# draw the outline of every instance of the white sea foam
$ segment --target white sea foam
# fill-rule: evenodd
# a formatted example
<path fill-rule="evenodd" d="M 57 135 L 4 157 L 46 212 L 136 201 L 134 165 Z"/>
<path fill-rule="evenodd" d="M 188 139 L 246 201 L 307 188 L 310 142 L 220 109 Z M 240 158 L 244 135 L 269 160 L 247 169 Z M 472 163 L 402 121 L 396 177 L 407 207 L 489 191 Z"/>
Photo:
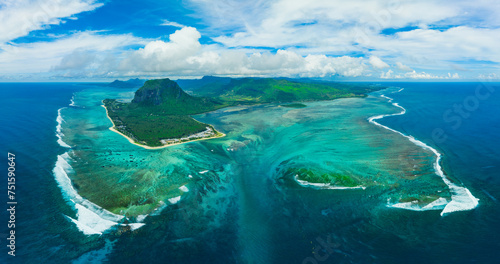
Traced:
<path fill-rule="evenodd" d="M 349 187 L 337 186 L 333 186 L 329 183 L 311 183 L 307 181 L 300 180 L 298 177 L 298 175 L 295 175 L 294 180 L 300 185 L 305 187 L 309 187 L 319 189 L 333 189 L 337 190 L 350 189 L 361 189 L 365 190 L 366 188 L 367 187 L 361 186 Z"/>
<path fill-rule="evenodd" d="M 87 235 L 92 235 L 96 234 L 99 235 L 116 225 L 123 220 L 124 216 L 114 214 L 99 206 L 85 199 L 78 194 L 74 188 L 68 175 L 68 173 L 74 172 L 69 162 L 71 159 L 68 153 L 63 153 L 65 154 L 59 155 L 53 171 L 56 181 L 61 189 L 64 197 L 68 204 L 73 207 L 76 212 L 76 219 L 66 216 L 69 219 L 74 223 L 80 231 Z M 129 224 L 133 230 L 141 227 L 134 223 Z"/>
<path fill-rule="evenodd" d="M 406 135 L 396 130 L 392 129 L 377 122 L 375 120 L 381 119 L 387 116 L 391 116 L 402 115 L 406 113 L 406 109 L 402 107 L 397 103 L 392 103 L 393 99 L 384 95 L 380 96 L 385 98 L 396 107 L 401 109 L 401 112 L 393 114 L 379 115 L 368 118 L 369 122 L 399 134 L 408 139 L 413 143 L 425 149 L 432 151 L 436 157 L 434 164 L 434 169 L 436 174 L 441 177 L 445 184 L 449 187 L 451 194 L 451 201 L 446 204 L 440 216 L 453 212 L 471 210 L 477 207 L 479 199 L 474 197 L 467 188 L 459 186 L 451 182 L 445 175 L 440 165 L 441 155 L 437 150 L 411 136 Z M 391 207 L 403 208 L 413 210 L 414 206 L 408 205 L 408 203 L 400 203 L 400 206 L 392 205 L 388 205 Z M 422 210 L 435 210 L 436 206 L 432 206 L 430 207 L 424 206 Z M 402 88 L 394 93 L 400 92 L 404 89 Z M 443 203 L 442 199 L 439 203 Z M 443 207 L 443 204 L 438 205 Z"/>
<path fill-rule="evenodd" d="M 133 231 L 139 228 L 144 226 L 146 224 L 142 223 L 131 223 L 133 224 L 128 224 L 131 228 L 132 232 Z"/>
<path fill-rule="evenodd" d="M 121 224 L 121 226 L 129 226 L 131 230 L 132 231 L 136 230 L 140 228 L 146 224 L 143 223 L 134 223 L 130 224 Z"/>
<path fill-rule="evenodd" d="M 69 164 L 67 160 L 71 159 L 70 158 L 67 152 L 61 155 L 58 155 L 56 164 L 53 170 L 56 180 L 59 186 L 62 189 L 64 197 L 67 201 L 78 199 L 82 199 L 74 189 L 68 176 L 66 172 L 72 172 L 72 168 Z"/>
<path fill-rule="evenodd" d="M 57 141 L 60 146 L 68 148 L 71 148 L 71 146 L 70 146 L 62 140 L 62 138 L 64 135 L 62 132 L 62 124 L 64 121 L 64 119 L 62 117 L 61 110 L 65 108 L 61 108 L 59 109 L 58 110 L 58 115 L 56 119 L 56 120 L 58 124 L 56 127 L 56 136 L 58 139 Z"/>
<path fill-rule="evenodd" d="M 189 192 L 189 189 L 184 185 L 180 187 L 179 186 L 179 190 L 180 190 L 184 192 Z"/>
<path fill-rule="evenodd" d="M 441 197 L 430 203 L 424 206 L 419 205 L 417 201 L 401 203 L 398 203 L 389 205 L 389 207 L 404 209 L 416 211 L 438 210 L 443 210 L 448 203 L 446 199 Z"/>
<path fill-rule="evenodd" d="M 175 204 L 180 201 L 181 197 L 182 196 L 176 196 L 178 197 L 174 197 L 167 200 L 172 204 Z"/>
<path fill-rule="evenodd" d="M 205 171 L 200 171 L 199 174 L 204 174 L 208 172 L 210 170 L 203 170 Z"/>
<path fill-rule="evenodd" d="M 70 102 L 69 106 L 76 106 L 75 103 L 74 98 L 75 100 L 75 95 L 73 95 L 71 99 L 71 104 Z"/>
<path fill-rule="evenodd" d="M 136 221 L 139 222 L 143 222 L 148 215 L 139 215 L 136 217 Z"/>
<path fill-rule="evenodd" d="M 102 218 L 101 216 L 87 208 L 77 203 L 76 202 L 75 207 L 77 211 L 77 220 L 69 217 L 77 226 L 82 232 L 88 235 L 100 234 L 118 223 L 116 222 Z"/>

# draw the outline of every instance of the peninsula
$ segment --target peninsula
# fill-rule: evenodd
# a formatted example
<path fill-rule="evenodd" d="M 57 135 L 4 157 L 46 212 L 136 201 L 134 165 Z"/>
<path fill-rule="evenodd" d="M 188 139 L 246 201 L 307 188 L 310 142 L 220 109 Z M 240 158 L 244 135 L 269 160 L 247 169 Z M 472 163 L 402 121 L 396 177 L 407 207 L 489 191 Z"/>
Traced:
<path fill-rule="evenodd" d="M 113 125 L 112 130 L 128 138 L 131 143 L 147 148 L 160 148 L 192 141 L 221 137 L 225 135 L 216 130 L 212 125 L 199 122 L 190 116 L 204 113 L 231 106 L 270 103 L 284 103 L 301 102 L 353 97 L 364 97 L 368 93 L 380 89 L 379 87 L 362 86 L 329 82 L 316 82 L 309 80 L 298 81 L 294 80 L 273 78 L 242 78 L 238 79 L 213 77 L 206 77 L 196 80 L 178 80 L 183 85 L 188 87 L 190 94 L 186 93 L 177 83 L 169 79 L 147 80 L 142 87 L 137 90 L 133 99 L 130 103 L 125 103 L 112 99 L 103 99 L 103 105 L 106 109 L 107 114 Z M 284 106 L 298 107 L 303 105 L 293 104 Z"/>
<path fill-rule="evenodd" d="M 199 122 L 189 116 L 210 111 L 224 107 L 225 105 L 208 98 L 196 97 L 187 94 L 175 82 L 168 79 L 148 80 L 140 89 L 136 91 L 134 98 L 130 103 L 125 103 L 110 99 L 103 100 L 104 107 L 106 108 L 108 116 L 113 123 L 112 129 L 126 137 L 133 143 L 148 148 L 154 148 L 163 147 L 195 140 L 212 138 L 224 136 L 225 135 L 217 131 L 210 125 Z"/>

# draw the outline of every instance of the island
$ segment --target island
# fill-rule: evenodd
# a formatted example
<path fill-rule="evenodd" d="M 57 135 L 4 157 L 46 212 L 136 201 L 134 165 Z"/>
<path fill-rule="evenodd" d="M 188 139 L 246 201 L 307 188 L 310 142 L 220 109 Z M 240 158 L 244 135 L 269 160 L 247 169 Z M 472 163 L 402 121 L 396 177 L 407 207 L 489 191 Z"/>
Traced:
<path fill-rule="evenodd" d="M 281 78 L 236 78 L 214 77 L 209 76 L 200 79 L 177 81 L 187 88 L 189 94 L 181 88 L 178 83 L 167 78 L 146 81 L 143 86 L 136 91 L 133 101 L 126 103 L 113 99 L 103 99 L 103 105 L 106 109 L 108 117 L 113 123 L 112 130 L 124 136 L 132 143 L 145 148 L 160 148 L 192 141 L 223 137 L 224 134 L 216 130 L 212 125 L 199 122 L 190 116 L 209 112 L 230 106 L 272 103 L 285 104 L 281 106 L 299 108 L 306 106 L 302 102 L 354 97 L 365 97 L 367 93 L 381 89 L 377 87 L 310 80 L 296 80 Z"/>
<path fill-rule="evenodd" d="M 106 85 L 106 86 L 110 87 L 121 88 L 134 88 L 141 87 L 146 81 L 147 80 L 136 78 L 134 79 L 130 79 L 125 81 L 117 80 L 114 81 Z"/>

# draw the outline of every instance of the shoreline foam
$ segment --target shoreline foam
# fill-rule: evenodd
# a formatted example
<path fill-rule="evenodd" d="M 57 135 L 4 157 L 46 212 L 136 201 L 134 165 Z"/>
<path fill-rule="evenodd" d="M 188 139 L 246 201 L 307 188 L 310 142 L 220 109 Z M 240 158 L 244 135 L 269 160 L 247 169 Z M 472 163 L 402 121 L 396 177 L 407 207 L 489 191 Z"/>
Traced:
<path fill-rule="evenodd" d="M 393 99 L 382 94 L 381 97 L 386 98 L 389 103 L 402 110 L 400 113 L 388 114 L 375 116 L 368 118 L 369 122 L 386 129 L 399 134 L 408 139 L 414 144 L 430 151 L 434 153 L 436 157 L 435 161 L 433 165 L 436 175 L 442 178 L 443 182 L 448 186 L 451 194 L 451 201 L 447 202 L 440 215 L 443 216 L 452 212 L 472 210 L 477 207 L 479 199 L 475 198 L 467 188 L 459 186 L 451 182 L 445 175 L 441 167 L 440 163 L 442 155 L 435 149 L 410 135 L 406 135 L 403 133 L 383 125 L 375 121 L 388 116 L 404 115 L 406 113 L 406 109 L 397 103 L 392 103 Z M 414 209 L 409 209 L 407 203 L 398 203 L 396 204 L 387 205 L 390 207 L 414 210 Z M 443 209 L 441 208 L 432 206 L 428 207 L 428 205 L 421 208 L 423 210 L 432 210 Z M 393 93 L 401 92 L 404 88 L 403 88 Z M 431 203 L 437 202 L 437 200 Z"/>
<path fill-rule="evenodd" d="M 61 147 L 70 148 L 72 147 L 62 140 L 62 138 L 64 135 L 62 132 L 62 123 L 64 122 L 64 118 L 63 120 L 61 112 L 65 107 L 61 107 L 63 108 L 58 109 L 58 115 L 56 119 L 56 121 L 58 124 L 56 127 L 56 137 L 58 138 L 57 142 Z"/>

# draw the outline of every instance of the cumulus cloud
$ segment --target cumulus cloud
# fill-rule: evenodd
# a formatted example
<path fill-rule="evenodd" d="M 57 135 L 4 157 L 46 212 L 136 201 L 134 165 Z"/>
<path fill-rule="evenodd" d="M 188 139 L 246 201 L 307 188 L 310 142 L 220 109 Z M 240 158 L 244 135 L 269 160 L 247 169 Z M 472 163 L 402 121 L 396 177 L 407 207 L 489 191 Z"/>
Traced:
<path fill-rule="evenodd" d="M 380 76 L 380 78 L 385 79 L 389 79 L 393 78 L 393 73 L 394 73 L 393 71 L 389 69 L 387 72 L 382 72 Z"/>
<path fill-rule="evenodd" d="M 414 79 L 442 79 L 442 77 L 439 77 L 439 76 L 424 72 L 420 72 L 412 71 L 413 72 L 408 72 L 401 76 L 401 74 L 399 77 Z"/>
<path fill-rule="evenodd" d="M 170 35 L 169 41 L 156 40 L 148 43 L 145 47 L 131 53 L 120 64 L 119 69 L 128 75 L 153 74 L 166 74 L 178 76 L 223 75 L 241 76 L 245 75 L 258 76 L 288 76 L 321 77 L 337 75 L 354 77 L 362 75 L 366 68 L 362 58 L 357 58 L 346 56 L 334 57 L 323 55 L 312 55 L 302 56 L 294 52 L 280 49 L 276 53 L 264 52 L 256 52 L 249 54 L 241 50 L 229 50 L 217 45 L 203 45 L 199 44 L 200 34 L 194 27 L 184 27 Z"/>
<path fill-rule="evenodd" d="M 376 69 L 380 69 L 389 68 L 389 65 L 379 58 L 380 57 L 375 56 L 371 56 L 369 59 L 369 63 Z"/>
<path fill-rule="evenodd" d="M 380 76 L 381 79 L 414 79 L 418 80 L 423 79 L 460 79 L 460 77 L 458 73 L 447 73 L 449 74 L 443 76 L 437 75 L 432 74 L 424 72 L 418 72 L 414 70 L 410 72 L 400 73 L 396 73 L 392 70 L 390 69 L 386 72 L 382 72 Z"/>
<path fill-rule="evenodd" d="M 500 79 L 500 75 L 499 77 L 498 75 L 494 73 L 491 73 L 487 74 L 480 74 L 478 75 L 478 79 L 495 80 Z"/>
<path fill-rule="evenodd" d="M 413 69 L 409 68 L 411 67 L 405 65 L 400 62 L 396 62 L 396 65 L 399 70 L 406 71 L 413 71 Z"/>
<path fill-rule="evenodd" d="M 460 77 L 458 73 L 452 73 L 454 74 L 449 73 L 446 75 L 442 76 L 424 72 L 416 72 L 414 69 L 413 71 L 399 74 L 394 74 L 393 70 L 390 70 L 386 73 L 382 73 L 380 77 L 384 79 L 418 79 L 416 80 L 425 79 L 460 79 Z"/>
<path fill-rule="evenodd" d="M 104 5 L 93 0 L 18 0 L 16 1 L 0 1 L 0 20 L 3 24 L 0 28 L 0 43 L 4 43 L 26 35 L 31 31 L 43 29 L 48 26 L 62 24 L 64 18 L 69 19 L 76 19 L 73 15 L 83 12 L 94 10 Z"/>
<path fill-rule="evenodd" d="M 157 40 L 148 43 L 145 47 L 138 50 L 129 55 L 122 63 L 120 68 L 131 70 L 135 68 L 145 72 L 154 72 L 169 71 L 177 69 L 184 69 L 188 66 L 186 58 L 196 55 L 201 50 L 201 45 L 199 42 L 200 34 L 194 27 L 184 27 L 184 28 L 177 30 L 172 34 L 170 36 L 170 41 L 166 42 L 165 41 Z"/>

